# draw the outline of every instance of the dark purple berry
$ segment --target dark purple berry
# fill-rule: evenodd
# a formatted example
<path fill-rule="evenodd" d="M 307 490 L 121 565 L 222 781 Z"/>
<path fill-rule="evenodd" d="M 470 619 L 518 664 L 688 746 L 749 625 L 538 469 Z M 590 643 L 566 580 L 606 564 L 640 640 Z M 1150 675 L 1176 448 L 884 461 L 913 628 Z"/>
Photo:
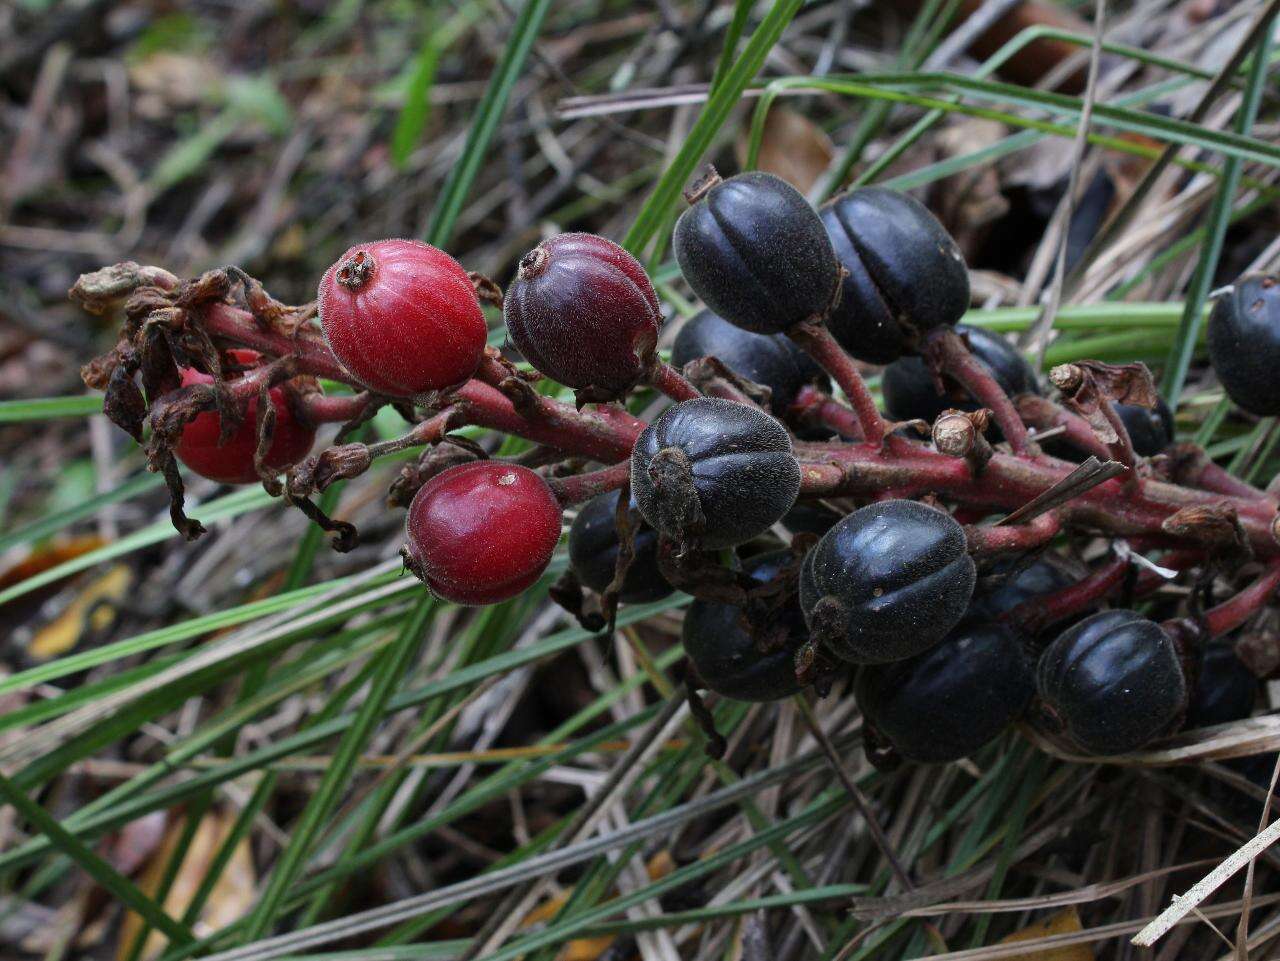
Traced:
<path fill-rule="evenodd" d="M 1098 613 L 1064 631 L 1041 653 L 1036 672 L 1044 723 L 1059 730 L 1068 740 L 1085 753 L 1102 757 L 1138 750 L 1169 731 L 1179 722 L 1187 706 L 1187 686 L 1175 647 L 1168 633 L 1158 624 L 1126 609 Z"/>
<path fill-rule="evenodd" d="M 801 689 L 796 677 L 795 654 L 807 639 L 808 635 L 797 597 L 788 599 L 759 638 L 747 629 L 742 609 L 733 605 L 697 600 L 688 608 L 683 625 L 684 648 L 708 688 L 723 696 L 742 701 L 768 701 L 787 697 Z M 794 557 L 789 551 L 778 551 L 752 558 L 743 565 L 743 570 L 760 583 L 772 580 Z M 761 654 L 761 639 L 770 650 Z"/>
<path fill-rule="evenodd" d="M 782 333 L 796 324 L 826 314 L 836 292 L 840 272 L 831 242 L 818 215 L 795 188 L 774 175 L 749 171 L 712 185 L 680 217 L 674 229 L 673 250 L 683 275 L 694 292 L 713 312 L 741 328 L 763 334 Z"/>
<path fill-rule="evenodd" d="M 623 248 L 605 238 L 585 233 L 565 233 L 542 242 L 521 259 L 517 276 L 505 293 L 504 318 L 512 340 L 523 356 L 543 374 L 569 387 L 619 393 L 635 385 L 650 368 L 662 320 L 658 298 L 642 266 Z"/>
<path fill-rule="evenodd" d="M 866 719 L 905 759 L 926 763 L 946 763 L 969 756 L 992 740 L 1023 713 L 1035 692 L 1032 664 L 1019 639 L 1007 628 L 997 624 L 977 624 L 959 628 L 932 649 L 907 660 L 862 668 L 856 686 L 856 697 Z"/>
<path fill-rule="evenodd" d="M 863 507 L 836 524 L 806 556 L 800 579 L 801 602 L 809 625 L 817 633 L 823 623 L 833 625 L 820 636 L 833 655 L 851 663 L 870 664 L 901 660 L 919 654 L 941 641 L 962 619 L 971 599 L 976 578 L 975 564 L 966 551 L 966 538 L 960 524 L 948 514 L 913 501 L 891 500 Z"/>
<path fill-rule="evenodd" d="M 868 363 L 886 364 L 918 348 L 922 335 L 935 328 L 955 324 L 970 306 L 970 287 L 967 267 L 955 241 L 923 204 L 906 194 L 881 187 L 862 187 L 831 200 L 820 212 L 840 262 L 849 273 L 843 281 L 841 301 L 827 321 L 833 335 L 851 355 Z"/>
<path fill-rule="evenodd" d="M 1138 405 L 1116 404 L 1116 412 L 1124 424 L 1132 442 L 1136 454 L 1145 457 L 1152 457 L 1160 453 L 1171 444 L 1174 438 L 1174 424 L 1172 412 L 1162 397 L 1154 409 L 1143 407 Z"/>
<path fill-rule="evenodd" d="M 615 491 L 599 495 L 582 506 L 572 524 L 568 536 L 569 562 L 583 585 L 601 594 L 613 582 L 620 545 L 616 524 L 616 511 L 619 493 Z M 657 535 L 645 524 L 635 535 L 635 552 L 622 584 L 618 597 L 624 603 L 643 603 L 657 600 L 669 595 L 674 590 L 659 572 L 657 561 Z"/>
<path fill-rule="evenodd" d="M 711 549 L 730 547 L 754 538 L 776 523 L 794 504 L 800 487 L 800 470 L 787 432 L 776 420 L 754 407 L 715 398 L 698 398 L 673 405 L 639 436 L 632 453 L 631 488 L 641 514 L 652 525 L 680 541 Z"/>

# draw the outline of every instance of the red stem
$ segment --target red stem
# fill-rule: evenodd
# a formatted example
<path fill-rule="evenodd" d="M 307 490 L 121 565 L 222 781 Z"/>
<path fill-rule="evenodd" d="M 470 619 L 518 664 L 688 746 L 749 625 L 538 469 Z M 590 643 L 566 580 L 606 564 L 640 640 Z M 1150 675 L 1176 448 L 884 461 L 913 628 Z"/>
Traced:
<path fill-rule="evenodd" d="M 1204 616 L 1204 623 L 1210 637 L 1220 637 L 1239 627 L 1254 614 L 1268 604 L 1280 586 L 1280 561 L 1273 561 L 1263 573 L 1249 586 L 1230 599 L 1207 611 Z"/>
<path fill-rule="evenodd" d="M 371 398 L 367 392 L 353 395 L 340 395 L 330 396 L 314 393 L 304 396 L 301 401 L 304 413 L 314 424 L 327 423 L 346 423 L 361 415 Z"/>
<path fill-rule="evenodd" d="M 582 474 L 548 479 L 548 483 L 563 508 L 586 501 L 606 492 L 620 489 L 628 481 L 630 474 L 630 461 L 626 460 L 602 469 Z"/>
<path fill-rule="evenodd" d="M 974 476 L 963 460 L 946 457 L 902 438 L 889 437 L 882 451 L 867 445 L 796 443 L 796 452 L 802 463 L 802 496 L 815 497 L 851 496 L 868 498 L 890 489 L 907 498 L 930 492 L 950 497 L 968 506 L 1008 511 L 1021 506 L 1065 477 L 1074 466 L 1048 458 L 1031 460 L 997 452 L 980 475 Z M 1268 503 L 1198 491 L 1150 479 L 1142 479 L 1129 491 L 1121 479 L 1110 479 L 1056 509 L 1063 524 L 1124 536 L 1160 534 L 1162 521 L 1186 506 L 1233 506 L 1257 555 L 1272 558 L 1280 554 L 1280 544 L 1271 530 L 1276 510 Z M 1170 543 L 1198 546 L 1196 541 L 1171 539 Z"/>
<path fill-rule="evenodd" d="M 932 331 L 926 338 L 927 346 L 936 351 L 941 362 L 941 369 L 962 385 L 978 403 L 992 411 L 992 415 L 1016 455 L 1026 454 L 1030 449 L 1027 429 L 1009 397 L 990 373 L 989 369 L 972 355 L 960 334 L 948 326 Z"/>
<path fill-rule="evenodd" d="M 613 463 L 630 457 L 632 447 L 645 425 L 631 417 L 633 423 L 627 426 L 618 416 L 605 417 L 593 412 L 580 412 L 541 395 L 534 395 L 536 408 L 526 416 L 515 408 L 511 400 L 501 391 L 472 379 L 456 391 L 453 397 L 463 409 L 469 423 L 521 437 L 570 453 L 588 457 L 604 463 Z"/>
<path fill-rule="evenodd" d="M 1062 528 L 1056 513 L 1051 511 L 1037 517 L 1025 524 L 1015 524 L 1007 526 L 970 526 L 965 529 L 969 552 L 975 554 L 990 554 L 1030 550 L 1040 546 L 1053 538 Z"/>
<path fill-rule="evenodd" d="M 799 423 L 826 428 L 847 439 L 863 440 L 862 427 L 855 412 L 812 386 L 804 386 L 797 394 L 788 411 L 789 417 Z"/>
<path fill-rule="evenodd" d="M 1209 458 L 1204 450 L 1193 444 L 1179 444 L 1167 452 L 1173 465 L 1172 476 L 1176 482 L 1201 489 L 1243 498 L 1258 500 L 1272 500 L 1269 494 L 1233 475 Z"/>
<path fill-rule="evenodd" d="M 1031 634 L 1036 634 L 1055 623 L 1087 609 L 1105 597 L 1120 586 L 1129 567 L 1128 558 L 1117 557 L 1076 583 L 1051 594 L 1038 597 L 1020 604 L 1004 614 L 1001 619 L 1011 622 Z"/>
<path fill-rule="evenodd" d="M 824 369 L 849 399 L 867 445 L 881 445 L 886 437 L 886 425 L 877 408 L 874 399 L 853 362 L 826 328 L 822 324 L 802 323 L 788 331 L 788 335 Z"/>
<path fill-rule="evenodd" d="M 1022 395 L 1014 401 L 1015 409 L 1024 423 L 1035 428 L 1039 432 L 1046 432 L 1060 427 L 1063 431 L 1059 435 L 1064 441 L 1085 453 L 1096 455 L 1104 461 L 1111 457 L 1110 449 L 1100 441 L 1084 419 L 1063 409 L 1046 398 L 1034 395 Z"/>
<path fill-rule="evenodd" d="M 648 383 L 676 402 L 684 401 L 699 398 L 703 396 L 682 374 L 669 364 L 658 360 L 651 370 L 647 379 Z"/>
<path fill-rule="evenodd" d="M 224 339 L 240 346 L 246 346 L 272 357 L 296 357 L 299 372 L 353 384 L 353 379 L 339 363 L 321 337 L 304 329 L 291 337 L 266 329 L 257 323 L 248 311 L 223 303 L 211 303 L 202 309 L 202 319 L 205 330 L 215 339 Z"/>

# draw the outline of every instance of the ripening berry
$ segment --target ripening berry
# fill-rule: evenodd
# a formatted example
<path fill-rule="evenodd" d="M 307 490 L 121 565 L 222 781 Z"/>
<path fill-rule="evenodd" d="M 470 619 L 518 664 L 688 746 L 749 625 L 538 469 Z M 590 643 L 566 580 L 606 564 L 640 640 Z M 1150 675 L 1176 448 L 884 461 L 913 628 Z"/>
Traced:
<path fill-rule="evenodd" d="M 496 603 L 518 595 L 534 583 L 548 566 L 561 532 L 561 508 L 546 482 L 529 468 L 492 461 L 481 461 L 452 467 L 429 480 L 412 499 L 406 522 L 406 565 L 443 599 L 461 604 L 480 605 Z"/>
<path fill-rule="evenodd" d="M 185 425 L 180 439 L 174 450 L 177 459 L 197 474 L 218 482 L 230 484 L 252 483 L 260 479 L 253 463 L 258 441 L 256 422 L 259 401 L 256 395 L 247 402 L 243 419 L 225 444 L 219 445 L 221 418 L 215 411 L 205 411 Z M 312 448 L 316 435 L 315 427 L 298 419 L 289 403 L 284 386 L 270 388 L 269 395 L 275 411 L 275 425 L 265 465 L 275 471 L 281 471 L 301 461 Z M 181 386 L 214 383 L 213 377 L 191 368 L 183 368 L 181 372 Z M 260 357 L 255 351 L 234 348 L 226 353 L 232 364 L 251 365 Z"/>
<path fill-rule="evenodd" d="M 585 233 L 564 233 L 544 241 L 521 258 L 518 273 L 505 295 L 504 318 L 512 340 L 523 356 L 541 373 L 569 387 L 620 393 L 635 385 L 651 367 L 662 321 L 658 298 L 642 265 L 624 249 L 603 237 Z"/>
<path fill-rule="evenodd" d="M 457 386 L 472 376 L 481 360 L 487 339 L 487 326 L 472 284 L 465 270 L 452 257 L 434 247 L 415 240 L 391 239 L 351 247 L 325 274 L 317 290 L 320 317 L 327 342 L 339 361 L 364 386 L 377 393 L 405 399 Z"/>
<path fill-rule="evenodd" d="M 1208 323 L 1207 336 L 1210 360 L 1226 392 L 1238 406 L 1258 416 L 1280 415 L 1280 310 L 1280 278 L 1266 275 L 1250 275 L 1241 278 L 1215 301 Z"/>

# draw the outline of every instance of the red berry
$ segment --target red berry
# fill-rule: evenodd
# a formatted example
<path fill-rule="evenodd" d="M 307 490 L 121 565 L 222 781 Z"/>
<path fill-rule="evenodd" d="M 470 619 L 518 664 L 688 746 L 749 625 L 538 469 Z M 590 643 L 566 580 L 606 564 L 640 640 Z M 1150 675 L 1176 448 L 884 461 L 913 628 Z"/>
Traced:
<path fill-rule="evenodd" d="M 462 604 L 479 605 L 495 603 L 516 596 L 533 584 L 547 567 L 561 534 L 561 509 L 543 478 L 525 467 L 487 461 L 454 466 L 431 479 L 414 497 L 406 522 L 408 566 L 442 599 Z"/>
<path fill-rule="evenodd" d="M 352 247 L 326 272 L 319 286 L 318 299 L 321 321 L 328 344 L 341 363 L 363 385 L 375 392 L 401 398 L 454 387 L 471 377 L 481 360 L 487 339 L 487 326 L 468 273 L 450 256 L 433 246 L 414 240 L 391 239 Z"/>
<path fill-rule="evenodd" d="M 622 392 L 635 385 L 650 366 L 662 321 L 658 298 L 641 264 L 621 247 L 605 238 L 585 233 L 565 233 L 546 240 L 521 258 L 517 276 L 506 293 L 504 316 L 512 341 L 529 362 L 546 376 L 574 389 L 598 388 L 608 392 Z"/>
<path fill-rule="evenodd" d="M 175 450 L 176 457 L 195 473 L 215 481 L 230 484 L 252 483 L 259 479 L 253 462 L 258 440 L 256 425 L 258 399 L 255 395 L 248 402 L 242 422 L 225 444 L 219 446 L 221 419 L 216 412 L 203 412 L 186 425 Z M 302 460 L 312 448 L 316 434 L 314 427 L 301 421 L 294 415 L 283 388 L 275 387 L 268 392 L 276 415 L 272 442 L 266 461 L 268 466 L 278 472 Z M 181 372 L 181 386 L 213 383 L 212 376 L 185 367 Z M 259 356 L 255 351 L 237 349 L 226 352 L 233 364 L 247 365 L 256 362 Z"/>

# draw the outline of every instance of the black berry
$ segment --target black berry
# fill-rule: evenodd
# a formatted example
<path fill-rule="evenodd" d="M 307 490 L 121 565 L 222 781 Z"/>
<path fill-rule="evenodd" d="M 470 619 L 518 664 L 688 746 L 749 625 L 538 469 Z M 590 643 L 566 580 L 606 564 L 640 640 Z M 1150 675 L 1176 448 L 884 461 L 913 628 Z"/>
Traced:
<path fill-rule="evenodd" d="M 801 575 L 801 602 L 810 627 L 835 656 L 852 663 L 869 664 L 899 660 L 914 656 L 938 643 L 962 618 L 971 599 L 976 577 L 975 564 L 966 552 L 966 538 L 960 525 L 950 515 L 913 501 L 891 500 L 861 508 L 835 525 L 806 556 Z"/>
<path fill-rule="evenodd" d="M 1209 318 L 1207 336 L 1210 360 L 1226 392 L 1238 406 L 1256 415 L 1269 416 L 1280 414 L 1280 312 L 1280 278 L 1262 275 L 1249 275 L 1239 279 L 1229 291 L 1216 300 Z"/>
<path fill-rule="evenodd" d="M 783 415 L 802 387 L 811 383 L 825 381 L 825 375 L 814 361 L 785 336 L 756 334 L 738 327 L 709 311 L 703 311 L 683 325 L 673 345 L 672 363 L 680 368 L 694 359 L 713 356 L 744 378 L 771 389 L 770 409 L 777 415 Z"/>
<path fill-rule="evenodd" d="M 1035 598 L 1054 593 L 1077 581 L 1060 562 L 1044 556 L 1010 575 L 1009 573 L 1018 564 L 1018 560 L 1004 560 L 997 563 L 989 575 L 980 578 L 966 616 L 977 622 L 994 621 L 1018 606 Z"/>
<path fill-rule="evenodd" d="M 1259 690 L 1259 680 L 1236 655 L 1232 644 L 1225 642 L 1215 642 L 1206 647 L 1200 659 L 1199 670 L 1191 697 L 1184 725 L 1186 729 L 1206 727 L 1243 719 L 1252 715 Z"/>
<path fill-rule="evenodd" d="M 1116 411 L 1127 429 L 1136 454 L 1145 457 L 1152 457 L 1160 453 L 1171 444 L 1174 438 L 1174 424 L 1172 412 L 1163 399 L 1158 399 L 1156 407 L 1152 409 L 1137 405 L 1117 404 Z"/>
<path fill-rule="evenodd" d="M 619 493 L 614 491 L 602 494 L 583 505 L 570 528 L 568 539 L 569 561 L 584 586 L 602 594 L 613 580 L 620 546 L 616 525 L 616 511 Z M 657 534 L 645 524 L 635 535 L 635 552 L 622 584 L 618 597 L 624 603 L 643 603 L 657 600 L 669 595 L 674 590 L 659 572 L 657 561 Z"/>
<path fill-rule="evenodd" d="M 972 411 L 979 406 L 962 386 L 944 375 L 942 381 L 944 392 L 939 393 L 933 376 L 922 357 L 911 356 L 899 359 L 885 368 L 882 384 L 885 406 L 890 416 L 897 420 L 922 419 L 931 424 L 942 411 L 950 408 Z M 1034 370 L 1013 344 L 999 334 L 966 325 L 959 325 L 957 329 L 967 335 L 972 353 L 990 372 L 1009 396 L 1040 392 Z"/>
<path fill-rule="evenodd" d="M 1187 705 L 1187 685 L 1173 642 L 1162 626 L 1126 609 L 1098 613 L 1061 633 L 1043 652 L 1037 665 L 1037 687 L 1047 721 L 1085 753 L 1104 756 L 1136 751 L 1168 731 L 1179 721 Z"/>
<path fill-rule="evenodd" d="M 775 420 L 755 407 L 714 398 L 698 398 L 673 405 L 640 435 L 632 452 L 631 485 L 640 512 L 650 524 L 680 541 L 711 549 L 731 547 L 761 534 L 780 519 L 794 504 L 800 487 L 800 472 L 787 431 Z"/>
<path fill-rule="evenodd" d="M 797 596 L 787 600 L 768 625 L 755 636 L 747 629 L 742 608 L 728 604 L 696 600 L 687 611 L 683 627 L 683 641 L 685 650 L 708 688 L 726 697 L 744 701 L 768 701 L 787 697 L 801 689 L 796 677 L 795 654 L 807 639 L 808 635 Z M 742 567 L 754 580 L 764 583 L 772 579 L 795 558 L 787 551 L 778 551 L 751 558 Z M 768 653 L 761 653 L 761 642 L 768 648 Z"/>
<path fill-rule="evenodd" d="M 880 187 L 862 187 L 836 198 L 822 208 L 821 216 L 839 259 L 848 273 L 843 282 L 840 304 L 827 320 L 833 335 L 850 354 L 869 363 L 885 364 L 915 350 L 923 334 L 936 327 L 955 324 L 969 307 L 970 291 L 968 272 L 961 253 L 953 238 L 923 204 L 906 194 Z"/>
<path fill-rule="evenodd" d="M 927 763 L 949 762 L 971 755 L 992 740 L 1024 712 L 1035 692 L 1032 664 L 1019 639 L 1008 628 L 994 623 L 961 627 L 929 651 L 904 661 L 865 667 L 859 674 L 855 694 L 866 719 L 905 759 Z"/>
<path fill-rule="evenodd" d="M 817 503 L 798 501 L 795 505 L 780 521 L 792 534 L 809 533 L 819 536 L 823 535 L 845 516 Z"/>
<path fill-rule="evenodd" d="M 674 229 L 673 249 L 682 273 L 694 292 L 712 311 L 737 326 L 757 333 L 778 334 L 805 320 L 825 315 L 836 293 L 840 271 L 830 240 L 818 215 L 794 187 L 775 176 L 761 172 L 747 172 L 717 183 L 699 197 L 680 217 Z"/>

